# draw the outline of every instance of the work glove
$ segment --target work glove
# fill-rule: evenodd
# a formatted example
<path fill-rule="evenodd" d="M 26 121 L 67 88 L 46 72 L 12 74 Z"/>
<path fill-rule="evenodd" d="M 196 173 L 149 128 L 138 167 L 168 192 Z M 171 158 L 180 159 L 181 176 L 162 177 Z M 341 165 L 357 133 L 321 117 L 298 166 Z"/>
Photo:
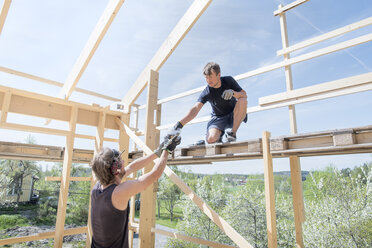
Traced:
<path fill-rule="evenodd" d="M 165 142 L 164 140 L 157 148 L 154 152 L 158 157 L 160 157 L 162 153 L 164 145 L 164 141 Z"/>
<path fill-rule="evenodd" d="M 183 127 L 183 125 L 178 121 L 173 127 L 169 129 L 165 138 L 166 139 L 170 139 L 175 136 L 178 136 L 180 134 L 181 130 Z"/>
<path fill-rule="evenodd" d="M 233 97 L 234 93 L 235 92 L 231 89 L 228 89 L 224 91 L 221 96 L 224 100 L 229 100 Z"/>
<path fill-rule="evenodd" d="M 171 138 L 164 141 L 164 144 L 162 150 L 166 150 L 170 153 L 172 153 L 178 144 L 179 145 L 181 142 L 181 137 L 177 135 L 178 136 L 175 136 Z"/>

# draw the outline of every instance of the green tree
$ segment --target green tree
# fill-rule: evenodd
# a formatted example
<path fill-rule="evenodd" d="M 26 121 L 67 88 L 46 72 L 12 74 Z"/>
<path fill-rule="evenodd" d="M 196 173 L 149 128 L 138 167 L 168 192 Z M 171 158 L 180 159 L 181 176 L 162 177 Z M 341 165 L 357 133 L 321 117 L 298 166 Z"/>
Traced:
<path fill-rule="evenodd" d="M 311 188 L 312 197 L 305 201 L 305 206 L 307 210 L 307 219 L 304 224 L 305 246 L 312 247 L 372 247 L 371 239 L 372 233 L 371 225 L 372 221 L 372 209 L 371 192 L 372 175 L 371 170 L 361 169 L 355 169 L 358 173 L 351 171 L 342 173 L 338 170 L 330 167 L 324 171 L 311 174 L 311 180 L 306 182 L 308 191 Z"/>

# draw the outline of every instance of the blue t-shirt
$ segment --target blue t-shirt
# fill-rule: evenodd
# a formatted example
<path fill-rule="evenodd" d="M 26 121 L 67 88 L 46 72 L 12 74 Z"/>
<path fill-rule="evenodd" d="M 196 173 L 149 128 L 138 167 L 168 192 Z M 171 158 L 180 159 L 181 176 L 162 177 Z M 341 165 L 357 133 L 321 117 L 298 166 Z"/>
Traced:
<path fill-rule="evenodd" d="M 242 89 L 232 76 L 221 77 L 221 88 L 213 88 L 208 85 L 206 87 L 201 93 L 197 101 L 204 104 L 208 101 L 212 107 L 212 111 L 211 115 L 214 116 L 221 117 L 231 113 L 234 109 L 237 100 L 233 97 L 229 100 L 224 100 L 222 97 L 223 92 L 227 89 L 232 89 L 237 92 L 243 91 Z"/>

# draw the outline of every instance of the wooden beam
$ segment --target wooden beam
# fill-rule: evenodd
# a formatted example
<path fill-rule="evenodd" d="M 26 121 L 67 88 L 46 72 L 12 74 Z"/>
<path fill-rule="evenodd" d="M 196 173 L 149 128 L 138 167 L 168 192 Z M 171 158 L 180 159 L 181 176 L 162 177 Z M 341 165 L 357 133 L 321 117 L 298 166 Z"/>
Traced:
<path fill-rule="evenodd" d="M 67 200 L 69 188 L 69 180 L 71 168 L 74 142 L 76 127 L 76 123 L 79 110 L 77 107 L 72 108 L 69 125 L 69 133 L 66 137 L 66 148 L 64 156 L 62 172 L 62 179 L 60 185 L 60 190 L 58 204 L 56 224 L 56 230 L 54 238 L 54 247 L 57 248 L 62 247 L 63 240 L 63 236 L 65 220 L 67 204 Z"/>
<path fill-rule="evenodd" d="M 11 93 L 10 91 L 6 91 L 5 94 L 3 101 L 2 107 L 1 108 L 1 112 L 0 123 L 2 123 L 2 124 L 6 122 L 9 109 L 11 97 Z"/>
<path fill-rule="evenodd" d="M 155 235 L 151 232 L 151 228 L 155 226 L 156 192 L 154 183 L 145 190 L 146 191 L 141 192 L 140 224 L 139 235 L 139 240 L 138 244 L 139 248 L 144 247 L 154 247 L 155 241 Z M 155 118 L 154 114 L 157 107 L 156 103 L 158 98 L 158 93 L 159 73 L 153 70 L 149 72 L 150 77 L 148 80 L 147 104 L 148 108 L 146 110 L 145 137 L 146 146 L 150 148 L 151 152 L 156 149 L 156 147 L 160 140 L 156 140 L 157 136 L 154 122 Z M 147 173 L 151 171 L 154 165 L 155 164 L 151 163 L 143 169 L 143 174 Z"/>
<path fill-rule="evenodd" d="M 171 32 L 167 38 L 163 43 L 149 63 L 145 68 L 132 86 L 122 100 L 126 112 L 129 112 L 130 107 L 135 101 L 144 89 L 146 85 L 148 78 L 148 73 L 151 69 L 157 71 L 159 71 L 162 66 L 167 60 L 199 18 L 209 6 L 212 0 L 195 0 Z"/>
<path fill-rule="evenodd" d="M 2 31 L 2 30 L 5 23 L 6 18 L 11 4 L 11 0 L 4 0 L 2 8 L 0 14 L 0 36 Z"/>
<path fill-rule="evenodd" d="M 278 56 L 290 53 L 303 48 L 310 46 L 329 39 L 336 37 L 355 30 L 365 27 L 372 24 L 372 17 L 369 17 L 362 20 L 346 26 L 340 28 L 323 34 L 307 40 L 298 43 L 288 47 L 282 49 L 277 51 L 277 56 Z"/>
<path fill-rule="evenodd" d="M 263 150 L 264 170 L 265 189 L 266 211 L 267 232 L 268 236 L 268 248 L 277 248 L 277 232 L 276 224 L 275 201 L 274 178 L 273 172 L 273 168 L 272 157 L 270 153 L 270 141 L 269 143 L 270 136 L 270 132 L 263 132 L 262 143 Z"/>
<path fill-rule="evenodd" d="M 203 245 L 208 247 L 225 248 L 233 248 L 236 246 L 232 246 L 219 243 L 202 239 L 188 236 L 177 233 L 167 231 L 160 229 L 152 228 L 152 230 L 151 231 L 157 234 L 164 235 L 169 237 L 183 240 L 194 243 Z"/>
<path fill-rule="evenodd" d="M 59 98 L 68 99 L 75 88 L 77 84 L 85 70 L 98 47 L 100 43 L 124 2 L 124 0 L 110 0 L 107 6 L 99 20 L 95 28 L 89 38 L 84 48 L 67 78 L 65 83 L 59 94 Z"/>
<path fill-rule="evenodd" d="M 164 171 L 164 173 L 194 202 L 218 227 L 235 243 L 240 247 L 254 248 L 237 232 L 206 203 L 174 173 L 167 165 Z M 129 127 L 118 120 L 118 125 L 125 129 L 127 133 L 132 139 L 135 142 L 142 148 L 144 152 L 148 154 L 153 151 L 148 147 L 146 145 L 141 139 L 139 139 Z"/>
<path fill-rule="evenodd" d="M 372 72 L 368 73 L 362 74 L 356 76 L 340 79 L 324 83 L 310 86 L 299 89 L 289 91 L 272 95 L 259 98 L 259 102 L 260 106 L 265 106 L 273 104 L 285 103 L 292 102 L 305 102 L 302 100 L 308 99 L 308 101 L 312 100 L 316 96 L 322 96 L 322 99 L 331 97 L 337 91 L 342 93 L 336 95 L 348 93 L 349 92 L 354 94 L 355 90 L 349 90 L 358 86 L 369 86 L 366 88 L 362 87 L 358 89 L 368 90 L 371 86 L 368 84 L 372 84 Z"/>
<path fill-rule="evenodd" d="M 123 114 L 117 111 L 113 111 L 106 108 L 88 105 L 70 101 L 66 101 L 61 99 L 44 95 L 26 91 L 3 86 L 0 86 L 0 106 L 2 110 L 5 92 L 10 92 L 12 95 L 8 112 L 44 118 L 59 120 L 68 122 L 70 117 L 71 109 L 74 106 L 80 109 L 77 119 L 77 123 L 85 125 L 94 126 L 98 126 L 99 113 L 104 112 L 107 114 L 106 128 L 117 130 L 119 129 L 115 122 L 115 117 L 119 117 Z M 40 130 L 53 130 L 51 129 L 44 129 L 40 128 Z M 64 133 L 61 129 L 58 131 Z"/>
<path fill-rule="evenodd" d="M 90 177 L 69 177 L 68 181 L 91 181 L 92 178 Z M 49 177 L 45 177 L 45 181 L 61 181 L 62 179 L 62 177 L 51 177 L 47 176 Z"/>
<path fill-rule="evenodd" d="M 297 156 L 289 156 L 290 163 L 291 181 L 292 189 L 293 203 L 294 219 L 296 238 L 296 248 L 304 248 L 303 239 L 302 224 L 305 220 L 305 216 L 303 199 L 302 182 L 302 178 L 300 161 Z"/>
<path fill-rule="evenodd" d="M 234 77 L 236 80 L 240 80 L 246 78 L 258 75 L 267 72 L 286 66 L 291 65 L 324 55 L 344 49 L 368 42 L 372 40 L 372 34 L 368 34 L 356 38 L 333 45 L 311 52 L 292 58 L 286 61 L 280 62 L 270 65 L 266 66 L 238 75 Z"/>
<path fill-rule="evenodd" d="M 280 15 L 281 14 L 285 12 L 302 4 L 310 0 L 298 0 L 296 1 L 295 1 L 285 6 L 281 6 L 277 9 L 279 10 L 274 11 L 274 16 Z"/>
<path fill-rule="evenodd" d="M 0 239 L 0 246 L 13 244 L 17 243 L 20 243 L 38 240 L 53 238 L 55 235 L 55 231 L 50 231 L 52 232 L 45 232 L 34 235 L 19 237 L 8 238 L 4 239 Z M 63 236 L 66 236 L 79 234 L 86 233 L 87 229 L 86 227 L 77 227 L 79 228 L 74 228 L 64 229 Z"/>
<path fill-rule="evenodd" d="M 51 80 L 37 76 L 22 72 L 18 71 L 8 68 L 0 66 L 0 71 L 14 75 L 26 78 L 40 82 L 59 87 L 63 87 L 64 84 L 61 83 L 56 81 Z M 108 100 L 116 102 L 121 100 L 120 99 L 109 96 L 108 96 L 95 92 L 80 88 L 76 87 L 75 91 L 85 94 L 89 95 Z"/>

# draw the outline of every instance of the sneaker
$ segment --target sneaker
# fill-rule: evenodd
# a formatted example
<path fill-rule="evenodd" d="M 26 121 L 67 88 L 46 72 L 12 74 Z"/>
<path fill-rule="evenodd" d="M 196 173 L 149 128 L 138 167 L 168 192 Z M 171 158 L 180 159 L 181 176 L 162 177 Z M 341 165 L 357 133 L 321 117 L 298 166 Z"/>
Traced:
<path fill-rule="evenodd" d="M 205 145 L 205 141 L 204 140 L 200 140 L 191 145 L 196 146 L 201 145 Z"/>
<path fill-rule="evenodd" d="M 228 142 L 235 142 L 236 140 L 236 134 L 230 130 L 226 131 L 226 138 Z"/>

